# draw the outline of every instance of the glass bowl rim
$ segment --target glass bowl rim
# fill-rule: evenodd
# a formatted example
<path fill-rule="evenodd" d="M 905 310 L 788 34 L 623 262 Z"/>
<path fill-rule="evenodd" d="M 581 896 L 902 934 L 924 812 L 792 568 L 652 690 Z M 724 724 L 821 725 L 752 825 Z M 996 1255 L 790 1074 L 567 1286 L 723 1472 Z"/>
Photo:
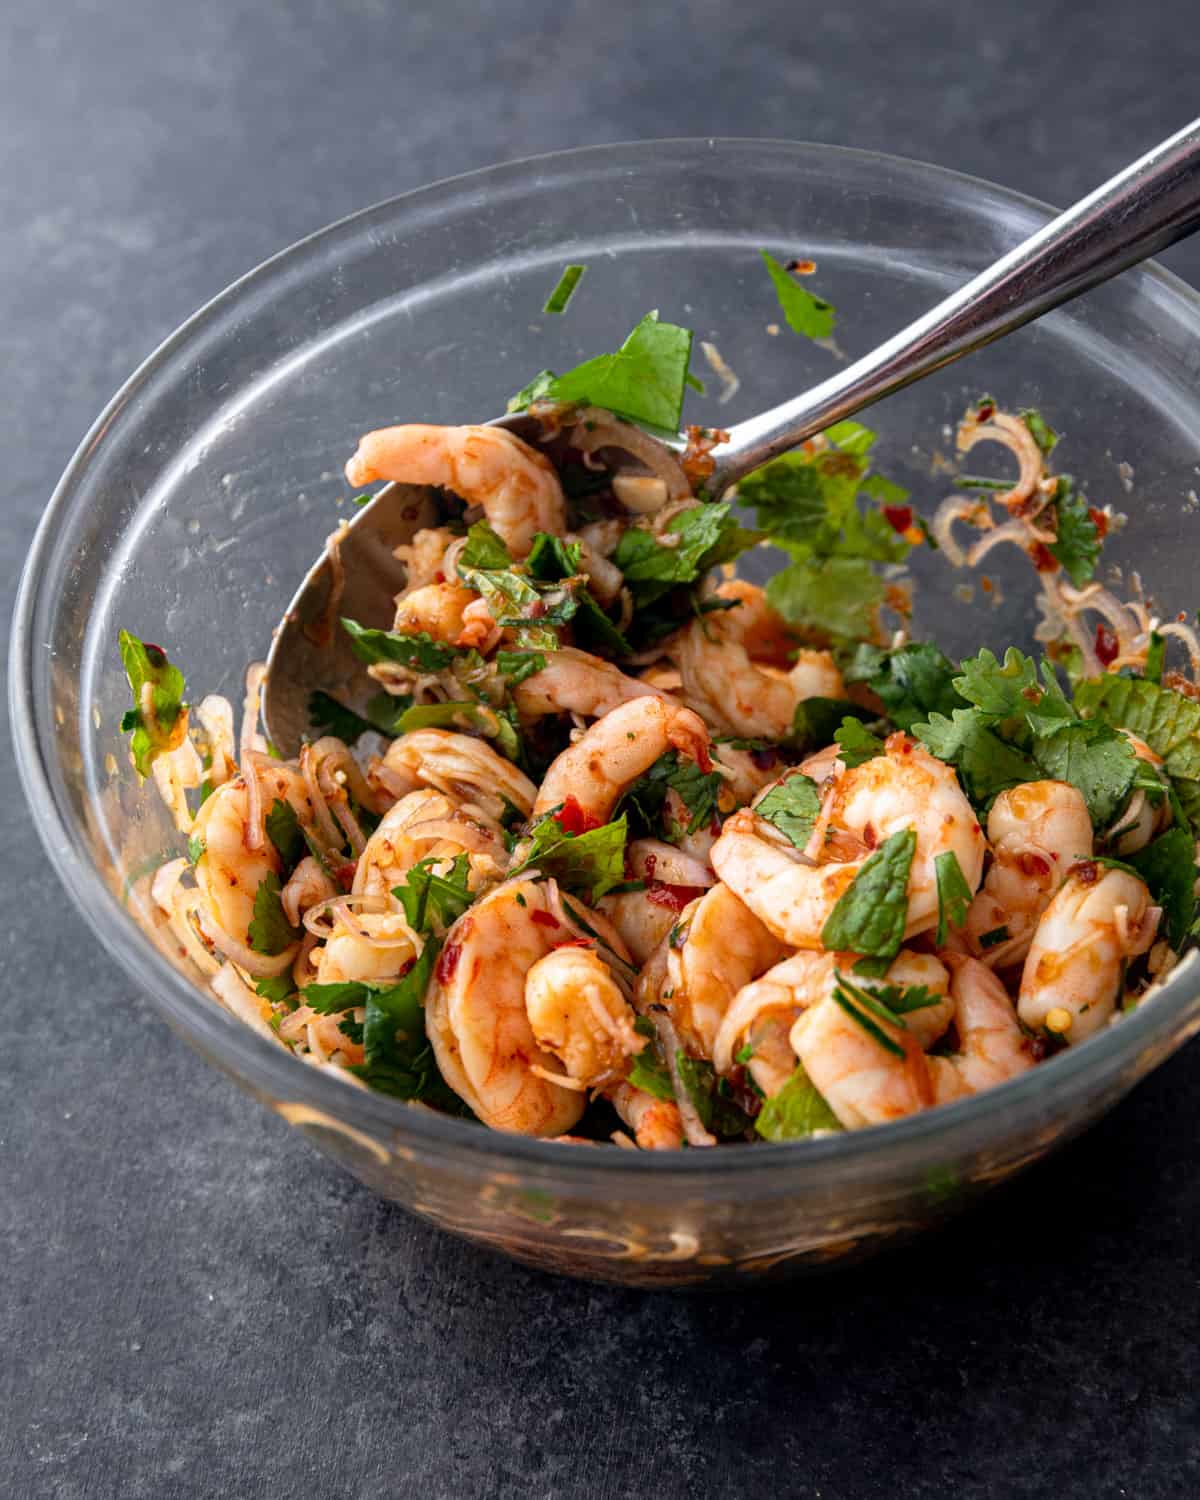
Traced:
<path fill-rule="evenodd" d="M 256 1094 L 307 1106 L 335 1128 L 341 1124 L 424 1148 L 477 1158 L 481 1167 L 526 1166 L 560 1178 L 592 1171 L 661 1184 L 664 1176 L 677 1176 L 694 1186 L 786 1170 L 811 1176 L 835 1167 L 867 1169 L 915 1147 L 933 1159 L 940 1139 L 1014 1117 L 1053 1091 L 1061 1097 L 1085 1092 L 1092 1078 L 1180 1029 L 1200 987 L 1175 982 L 1200 968 L 1194 961 L 1169 978 L 1150 1006 L 1141 1007 L 1100 1036 L 982 1094 L 888 1124 L 799 1142 L 758 1142 L 753 1151 L 678 1152 L 565 1151 L 553 1141 L 495 1131 L 345 1083 L 296 1059 L 217 1006 L 197 1008 L 194 985 L 172 966 L 137 926 L 91 859 L 68 808 L 59 804 L 54 777 L 40 744 L 33 684 L 33 627 L 53 540 L 64 530 L 92 454 L 136 393 L 210 324 L 249 292 L 340 236 L 357 234 L 374 219 L 544 168 L 626 160 L 634 167 L 667 149 L 711 154 L 746 146 L 800 161 L 823 160 L 944 184 L 975 217 L 995 219 L 998 207 L 1017 209 L 1044 221 L 1056 211 L 1042 201 L 972 175 L 884 152 L 768 137 L 670 137 L 540 153 L 455 175 L 384 199 L 330 223 L 262 261 L 203 304 L 140 363 L 98 415 L 65 468 L 35 532 L 15 600 L 9 656 L 9 701 L 18 770 L 39 836 L 59 876 L 94 935 L 172 1023 Z M 1200 328 L 1200 293 L 1153 261 L 1123 273 L 1122 281 L 1150 283 Z"/>

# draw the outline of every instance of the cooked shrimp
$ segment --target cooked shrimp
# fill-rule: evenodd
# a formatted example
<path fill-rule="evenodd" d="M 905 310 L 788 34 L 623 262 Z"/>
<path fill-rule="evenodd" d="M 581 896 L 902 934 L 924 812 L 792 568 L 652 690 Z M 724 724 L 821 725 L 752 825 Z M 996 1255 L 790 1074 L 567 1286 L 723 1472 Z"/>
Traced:
<path fill-rule="evenodd" d="M 447 644 L 487 651 L 499 641 L 500 633 L 483 600 L 472 590 L 456 583 L 443 582 L 427 584 L 417 590 L 398 596 L 393 628 L 396 633 L 410 635 L 422 633 Z"/>
<path fill-rule="evenodd" d="M 797 948 L 820 948 L 824 923 L 873 850 L 904 828 L 916 832 L 916 847 L 910 871 L 905 936 L 910 937 L 937 924 L 938 904 L 934 859 L 944 851 L 954 852 L 972 893 L 982 877 L 984 836 L 952 770 L 900 732 L 886 741 L 884 753 L 828 781 L 821 813 L 806 851 L 801 854 L 750 809 L 738 810 L 726 823 L 710 857 L 719 876 L 777 937 Z"/>
<path fill-rule="evenodd" d="M 307 855 L 300 862 L 283 888 L 281 898 L 284 913 L 291 925 L 298 927 L 304 912 L 321 901 L 329 899 L 338 893 L 338 889 L 323 867 L 313 855 Z"/>
<path fill-rule="evenodd" d="M 784 947 L 726 885 L 717 884 L 684 912 L 674 944 L 667 949 L 667 980 L 660 996 L 683 1043 L 697 1056 L 712 1057 L 718 1030 L 736 994 L 783 957 Z"/>
<path fill-rule="evenodd" d="M 318 982 L 324 984 L 354 981 L 380 982 L 399 978 L 418 954 L 418 945 L 402 914 L 390 911 L 375 912 L 361 911 L 344 917 L 337 922 L 325 942 L 316 952 Z"/>
<path fill-rule="evenodd" d="M 735 579 L 717 589 L 717 597 L 738 599 L 737 609 L 708 613 L 692 622 L 674 638 L 667 651 L 681 672 L 683 697 L 717 731 L 783 740 L 791 731 L 797 703 L 812 696 L 843 697 L 845 692 L 841 676 L 828 651 L 800 650 L 790 670 L 754 658 L 754 649 L 766 652 L 778 644 L 771 617 L 777 620 L 759 589 Z"/>
<path fill-rule="evenodd" d="M 480 505 L 489 523 L 517 558 L 525 557 L 538 531 L 561 537 L 565 529 L 565 504 L 557 473 L 543 454 L 504 429 L 486 426 L 441 427 L 420 423 L 379 429 L 363 436 L 345 469 L 348 480 L 356 486 L 382 480 L 440 486 L 460 496 L 469 505 Z"/>
<path fill-rule="evenodd" d="M 522 716 L 532 718 L 561 713 L 571 713 L 590 718 L 599 718 L 625 702 L 638 698 L 666 696 L 650 685 L 626 674 L 613 664 L 576 648 L 564 647 L 544 653 L 545 666 L 514 687 L 513 698 Z"/>
<path fill-rule="evenodd" d="M 570 1130 L 583 1113 L 586 1097 L 568 1082 L 552 1082 L 556 1075 L 567 1078 L 560 1060 L 538 1045 L 525 1004 L 526 977 L 537 961 L 576 935 L 565 923 L 554 883 L 518 877 L 492 890 L 467 911 L 449 930 L 426 1001 L 427 1028 L 441 1075 L 485 1124 L 493 1128 L 533 1135 L 560 1135 Z M 618 937 L 594 911 L 587 920 L 621 958 L 628 958 Z"/>
<path fill-rule="evenodd" d="M 719 743 L 713 749 L 713 764 L 724 780 L 720 805 L 723 813 L 752 802 L 756 796 L 778 780 L 784 763 L 780 754 L 770 747 L 757 752 L 738 749 L 727 743 Z"/>
<path fill-rule="evenodd" d="M 446 527 L 418 529 L 411 541 L 396 548 L 395 556 L 406 565 L 406 592 L 412 593 L 429 584 L 440 583 L 453 576 L 453 569 L 446 565 L 447 549 L 462 539 Z"/>
<path fill-rule="evenodd" d="M 637 964 L 643 965 L 666 938 L 678 920 L 678 913 L 673 906 L 651 899 L 651 893 L 645 890 L 606 895 L 599 901 L 598 908 L 609 919 Z"/>
<path fill-rule="evenodd" d="M 1140 850 L 1171 825 L 1174 816 L 1165 784 L 1157 794 L 1142 788 L 1136 789 L 1105 838 L 1115 855 L 1122 858 Z M 1139 737 L 1126 730 L 1120 730 L 1138 757 L 1160 774 L 1164 761 Z"/>
<path fill-rule="evenodd" d="M 413 731 L 393 741 L 382 759 L 373 761 L 367 779 L 398 798 L 423 785 L 441 791 L 464 809 L 475 809 L 490 822 L 500 825 L 515 807 L 522 817 L 530 816 L 537 790 L 525 774 L 480 738 L 441 729 L 432 728 Z"/>
<path fill-rule="evenodd" d="M 1073 1044 L 1086 1040 L 1106 1025 L 1120 1000 L 1125 961 L 1149 950 L 1157 931 L 1162 909 L 1152 905 L 1146 885 L 1133 874 L 1087 861 L 1076 864 L 1038 922 L 1022 975 L 1018 1005 L 1019 1018 L 1030 1030 L 1045 1031 Z"/>
<path fill-rule="evenodd" d="M 933 1057 L 928 1060 L 937 1103 L 943 1103 L 992 1087 L 1034 1066 L 1033 1046 L 1020 1026 L 1014 1006 L 1002 982 L 982 963 L 965 955 L 947 954 L 944 961 L 950 970 L 950 991 L 954 1004 L 954 1022 L 960 1050 L 949 1057 Z"/>
<path fill-rule="evenodd" d="M 500 827 L 480 817 L 470 817 L 455 800 L 430 788 L 420 788 L 395 802 L 375 829 L 358 861 L 352 890 L 356 894 L 384 894 L 400 884 L 421 859 L 451 860 L 465 852 L 469 857 L 472 889 L 477 889 L 482 881 L 499 877 L 508 869 L 508 853 Z"/>
<path fill-rule="evenodd" d="M 536 818 L 565 803 L 570 795 L 584 813 L 602 823 L 606 822 L 623 789 L 650 768 L 661 755 L 673 748 L 708 770 L 708 733 L 701 719 L 692 711 L 653 697 L 644 697 L 622 704 L 605 715 L 553 761 L 537 793 L 532 815 Z"/>
<path fill-rule="evenodd" d="M 613 1087 L 607 1094 L 621 1120 L 634 1132 L 637 1145 L 644 1150 L 667 1150 L 680 1149 L 684 1142 L 683 1126 L 677 1105 L 673 1101 L 663 1100 L 623 1082 Z"/>
<path fill-rule="evenodd" d="M 988 816 L 988 836 L 994 856 L 982 886 L 970 906 L 962 932 L 970 951 L 989 967 L 1004 968 L 1025 958 L 1037 923 L 1074 861 L 1091 858 L 1093 838 L 1091 819 L 1084 798 L 1076 788 L 1062 781 L 1039 781 L 1024 784 L 999 794 Z"/>
<path fill-rule="evenodd" d="M 594 949 L 577 946 L 562 946 L 551 951 L 531 966 L 525 979 L 525 1007 L 536 1043 L 557 1058 L 569 1076 L 585 1088 L 597 1088 L 622 1079 L 627 1072 L 631 1058 L 641 1051 L 647 1041 L 634 1030 L 635 1015 L 609 967 Z"/>

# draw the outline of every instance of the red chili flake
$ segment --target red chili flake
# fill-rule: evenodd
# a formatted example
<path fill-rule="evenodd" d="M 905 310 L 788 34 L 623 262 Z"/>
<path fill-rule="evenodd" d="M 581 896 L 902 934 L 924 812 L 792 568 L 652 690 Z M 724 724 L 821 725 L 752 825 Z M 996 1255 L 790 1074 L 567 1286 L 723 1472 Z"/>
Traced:
<path fill-rule="evenodd" d="M 912 524 L 913 518 L 912 506 L 900 505 L 898 506 L 884 506 L 882 510 L 884 517 L 895 532 L 902 534 L 907 531 Z"/>
<path fill-rule="evenodd" d="M 441 570 L 439 570 L 435 573 L 434 578 L 436 583 L 441 584 L 445 582 L 445 573 Z"/>
<path fill-rule="evenodd" d="M 987 575 L 983 575 L 980 580 L 980 584 L 982 591 L 989 594 L 994 591 L 994 583 Z"/>
<path fill-rule="evenodd" d="M 574 938 L 566 939 L 554 945 L 556 950 L 561 948 L 574 947 L 589 949 L 593 948 L 595 944 L 593 940 L 585 937 L 576 937 Z"/>
<path fill-rule="evenodd" d="M 649 854 L 645 857 L 644 864 L 644 879 L 649 882 L 653 881 L 658 858 L 656 854 Z"/>
<path fill-rule="evenodd" d="M 863 842 L 868 849 L 875 849 L 877 841 L 877 835 L 872 825 L 868 824 L 863 828 L 862 837 Z"/>
<path fill-rule="evenodd" d="M 461 952 L 461 946 L 458 942 L 452 941 L 446 944 L 438 958 L 435 969 L 436 979 L 443 985 L 449 983 L 455 973 Z"/>
<path fill-rule="evenodd" d="M 602 821 L 583 809 L 574 795 L 568 795 L 561 808 L 551 815 L 565 833 L 576 836 L 602 826 Z"/>
<path fill-rule="evenodd" d="M 817 269 L 816 262 L 810 259 L 801 259 L 793 258 L 787 262 L 786 269 L 793 274 L 802 275 L 812 275 Z"/>
<path fill-rule="evenodd" d="M 1052 867 L 1050 862 L 1042 855 L 1029 851 L 1022 851 L 1018 857 L 1017 863 L 1022 872 L 1028 876 L 1044 876 L 1050 873 Z"/>
<path fill-rule="evenodd" d="M 1046 1039 L 1039 1034 L 1025 1039 L 1032 1061 L 1036 1064 L 1044 1060 L 1048 1050 Z"/>
<path fill-rule="evenodd" d="M 656 881 L 646 892 L 647 898 L 650 902 L 677 913 L 681 912 L 690 902 L 703 895 L 705 888 L 670 884 Z"/>
<path fill-rule="evenodd" d="M 336 879 L 344 891 L 348 892 L 351 890 L 356 871 L 356 861 L 347 861 L 337 866 L 334 873 Z"/>
<path fill-rule="evenodd" d="M 556 929 L 560 927 L 560 922 L 550 913 L 540 909 L 536 909 L 531 912 L 532 920 L 539 925 Z"/>
<path fill-rule="evenodd" d="M 527 612 L 527 618 L 537 619 L 542 617 L 547 613 L 548 607 L 543 599 L 539 598 L 532 603 Z"/>
<path fill-rule="evenodd" d="M 1115 660 L 1119 653 L 1119 643 L 1115 633 L 1102 621 L 1096 626 L 1095 641 L 1095 649 L 1098 660 L 1106 669 Z"/>
<path fill-rule="evenodd" d="M 768 746 L 754 749 L 749 752 L 753 764 L 760 770 L 770 770 L 779 762 L 779 751 L 774 747 Z"/>
<path fill-rule="evenodd" d="M 701 745 L 698 749 L 696 757 L 696 762 L 699 768 L 703 773 L 708 774 L 712 772 L 712 762 L 708 752 L 707 745 Z"/>
<path fill-rule="evenodd" d="M 165 651 L 158 645 L 147 642 L 144 645 L 147 656 L 152 666 L 159 668 L 166 664 L 167 659 Z"/>
<path fill-rule="evenodd" d="M 988 422 L 994 415 L 996 409 L 994 403 L 989 402 L 985 402 L 980 404 L 976 411 L 976 420 L 980 422 Z"/>
<path fill-rule="evenodd" d="M 1109 528 L 1109 518 L 1105 512 L 1094 507 L 1088 507 L 1088 514 L 1096 529 L 1098 539 L 1102 539 L 1107 535 Z"/>
<path fill-rule="evenodd" d="M 1038 572 L 1052 572 L 1058 570 L 1059 564 L 1044 543 L 1034 542 L 1028 549 L 1028 554 Z"/>

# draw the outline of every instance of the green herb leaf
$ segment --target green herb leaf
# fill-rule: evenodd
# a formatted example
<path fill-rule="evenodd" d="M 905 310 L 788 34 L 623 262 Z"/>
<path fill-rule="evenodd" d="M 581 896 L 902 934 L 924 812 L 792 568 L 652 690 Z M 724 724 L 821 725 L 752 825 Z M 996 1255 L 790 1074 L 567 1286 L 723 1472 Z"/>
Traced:
<path fill-rule="evenodd" d="M 813 558 L 795 562 L 771 577 L 766 586 L 767 602 L 787 620 L 804 628 L 823 631 L 831 635 L 856 639 L 868 637 L 875 632 L 878 614 L 887 597 L 886 584 L 873 570 L 869 561 L 836 557 L 832 558 Z"/>
<path fill-rule="evenodd" d="M 1132 790 L 1139 763 L 1130 743 L 1107 724 L 1086 723 L 1066 727 L 1035 741 L 1032 753 L 1037 766 L 1047 778 L 1069 782 L 1083 794 L 1094 824 L 1099 829 L 1108 828 L 1122 809 Z"/>
<path fill-rule="evenodd" d="M 699 766 L 672 750 L 665 753 L 625 791 L 621 805 L 633 813 L 640 833 L 674 842 L 711 824 L 717 813 L 718 796 L 724 783 L 719 771 L 703 772 Z M 671 790 L 675 790 L 690 815 L 685 827 L 668 827 L 665 817 L 667 794 Z"/>
<path fill-rule="evenodd" d="M 767 1140 L 776 1141 L 803 1139 L 822 1131 L 842 1131 L 842 1125 L 821 1094 L 812 1083 L 802 1065 L 798 1065 L 795 1071 L 779 1091 L 765 1101 L 755 1123 L 756 1132 Z"/>
<path fill-rule="evenodd" d="M 521 404 L 515 410 L 535 399 L 600 406 L 623 418 L 675 434 L 679 428 L 693 335 L 690 330 L 659 320 L 657 312 L 650 312 L 636 326 L 616 353 L 597 356 L 560 376 L 538 377 L 513 400 Z"/>
<path fill-rule="evenodd" d="M 514 652 L 500 650 L 494 658 L 499 672 L 508 679 L 511 687 L 515 687 L 534 675 L 546 669 L 547 663 L 546 656 L 539 652 L 522 651 Z"/>
<path fill-rule="evenodd" d="M 835 321 L 835 310 L 831 304 L 806 290 L 780 263 L 764 249 L 760 253 L 772 280 L 780 307 L 789 326 L 799 335 L 813 339 L 829 338 L 832 334 Z"/>
<path fill-rule="evenodd" d="M 255 992 L 273 1005 L 284 1004 L 292 1000 L 296 993 L 296 987 L 289 972 L 282 975 L 259 978 L 255 984 Z"/>
<path fill-rule="evenodd" d="M 455 857 L 449 871 L 444 875 L 436 873 L 436 864 L 443 862 L 431 857 L 421 860 L 408 871 L 403 884 L 393 889 L 392 894 L 400 900 L 409 926 L 420 935 L 440 937 L 470 906 L 474 898 L 469 889 L 470 868 L 468 855 L 464 853 Z"/>
<path fill-rule="evenodd" d="M 1143 849 L 1128 857 L 1128 862 L 1146 883 L 1155 904 L 1162 906 L 1164 915 L 1163 932 L 1170 946 L 1177 951 L 1181 949 L 1196 920 L 1196 886 L 1195 843 L 1189 832 L 1182 827 L 1173 826 Z"/>
<path fill-rule="evenodd" d="M 935 944 L 940 950 L 947 942 L 950 928 L 961 928 L 965 922 L 967 911 L 973 898 L 973 894 L 954 851 L 948 850 L 937 855 L 934 860 L 938 905 L 938 923 L 936 931 Z"/>
<path fill-rule="evenodd" d="M 545 304 L 542 311 L 547 314 L 561 314 L 565 312 L 578 284 L 587 268 L 582 264 L 569 264 L 565 268 L 560 278 Z"/>
<path fill-rule="evenodd" d="M 750 1118 L 723 1090 L 724 1081 L 719 1079 L 711 1062 L 693 1058 L 681 1050 L 677 1056 L 677 1066 L 681 1080 L 704 1127 L 722 1139 L 730 1139 L 744 1136 L 752 1123 Z"/>
<path fill-rule="evenodd" d="M 306 844 L 297 813 L 290 803 L 276 798 L 265 817 L 265 832 L 277 851 L 286 870 L 291 871 L 304 855 Z"/>
<path fill-rule="evenodd" d="M 841 985 L 835 985 L 831 995 L 832 1000 L 874 1040 L 885 1050 L 901 1058 L 905 1056 L 903 1047 L 899 1045 L 856 1003 Z"/>
<path fill-rule="evenodd" d="M 279 875 L 272 870 L 260 883 L 255 894 L 252 919 L 248 929 L 248 941 L 252 951 L 269 956 L 277 956 L 300 940 L 301 933 L 288 922 L 282 906 L 281 897 L 282 886 Z"/>
<path fill-rule="evenodd" d="M 869 858 L 834 907 L 822 930 L 821 940 L 824 947 L 832 951 L 848 951 L 867 956 L 892 957 L 899 950 L 907 920 L 907 887 L 916 845 L 916 832 L 910 828 L 893 833 Z"/>
<path fill-rule="evenodd" d="M 193 834 L 188 839 L 187 846 L 189 861 L 194 867 L 206 851 L 206 843 L 203 837 Z"/>
<path fill-rule="evenodd" d="M 505 543 L 485 519 L 476 522 L 469 528 L 466 541 L 459 555 L 459 564 L 464 567 L 491 570 L 503 570 L 511 566 L 512 559 Z"/>
<path fill-rule="evenodd" d="M 647 1043 L 633 1059 L 627 1080 L 632 1086 L 661 1100 L 674 1101 L 675 1093 L 668 1067 L 663 1057 L 655 1028 L 647 1017 L 638 1016 L 634 1023 L 634 1030 L 647 1039 Z"/>
<path fill-rule="evenodd" d="M 835 736 L 839 749 L 839 757 L 847 769 L 853 769 L 884 752 L 884 741 L 866 729 L 858 718 L 846 717 L 841 722 Z"/>
<path fill-rule="evenodd" d="M 422 673 L 436 673 L 450 667 L 457 654 L 455 648 L 436 641 L 426 633 L 403 634 L 364 627 L 352 619 L 343 618 L 341 622 L 351 640 L 352 648 L 359 659 L 371 664 L 387 661 L 399 663 Z"/>
<path fill-rule="evenodd" d="M 183 675 L 169 660 L 160 647 L 145 643 L 123 629 L 119 634 L 119 644 L 123 667 L 133 696 L 133 707 L 124 714 L 121 724 L 122 732 L 132 734 L 130 749 L 134 766 L 140 777 L 147 777 L 157 756 L 174 747 L 174 730 L 180 715 L 185 709 L 183 698 L 185 683 Z M 151 687 L 149 717 L 143 710 L 143 691 L 147 684 Z"/>
<path fill-rule="evenodd" d="M 1141 679 L 1112 674 L 1080 682 L 1074 693 L 1075 706 L 1084 716 L 1100 718 L 1114 727 L 1126 728 L 1144 740 L 1163 759 L 1165 772 L 1173 778 L 1200 781 L 1200 703 L 1172 690 Z"/>
<path fill-rule="evenodd" d="M 476 734 L 495 742 L 496 748 L 510 760 L 519 764 L 522 749 L 519 735 L 514 722 L 507 712 L 477 702 L 465 701 L 446 702 L 413 705 L 404 711 L 398 719 L 395 732 L 400 736 L 421 728 L 440 727 Z"/>
<path fill-rule="evenodd" d="M 321 689 L 311 693 L 308 702 L 309 724 L 319 735 L 333 735 L 348 745 L 352 745 L 366 732 L 373 731 L 376 727 L 372 722 L 350 709 Z"/>
<path fill-rule="evenodd" d="M 1097 526 L 1091 516 L 1086 496 L 1077 490 L 1071 476 L 1063 475 L 1058 478 L 1054 509 L 1057 514 L 1057 541 L 1048 545 L 1048 551 L 1061 565 L 1075 587 L 1080 588 L 1093 577 L 1101 549 L 1101 542 Z"/>
<path fill-rule="evenodd" d="M 982 934 L 979 939 L 980 949 L 986 950 L 1001 943 L 1008 941 L 1011 935 L 1007 925 L 1001 925 Z"/>
<path fill-rule="evenodd" d="M 961 675 L 955 678 L 953 686 L 963 698 L 997 720 L 1023 713 L 1043 695 L 1034 661 L 1011 646 L 1006 652 L 1003 664 L 987 649 L 981 650 L 976 657 L 964 660 L 961 665 Z"/>
<path fill-rule="evenodd" d="M 1049 457 L 1059 439 L 1059 435 L 1046 421 L 1037 409 L 1029 408 L 1020 412 L 1020 416 L 1026 425 L 1043 455 Z"/>
<path fill-rule="evenodd" d="M 395 984 L 387 987 L 365 986 L 365 1018 L 363 1029 L 364 1063 L 351 1070 L 372 1087 L 405 1100 L 416 1099 L 458 1115 L 470 1113 L 441 1077 L 425 1029 L 424 996 L 436 964 L 440 944 L 433 940 L 427 942 L 415 965 Z"/>
<path fill-rule="evenodd" d="M 693 583 L 712 568 L 730 560 L 762 539 L 759 533 L 743 529 L 733 516 L 731 502 L 705 503 L 680 511 L 667 522 L 666 531 L 680 540 L 673 546 L 663 545 L 649 529 L 632 525 L 623 532 L 611 560 L 622 571 L 638 608 L 644 607 L 678 585 Z"/>
<path fill-rule="evenodd" d="M 954 679 L 959 669 L 933 643 L 911 643 L 891 652 L 865 643 L 859 646 L 844 676 L 847 683 L 865 683 L 882 701 L 892 721 L 901 729 L 907 730 L 933 713 L 948 715 L 956 708 L 965 706 L 965 701 L 954 687 Z"/>
<path fill-rule="evenodd" d="M 537 401 L 552 399 L 549 394 L 557 378 L 552 370 L 543 369 L 528 382 L 521 390 L 507 401 L 506 410 L 510 413 L 521 411 Z"/>
<path fill-rule="evenodd" d="M 527 851 L 519 865 L 510 872 L 510 878 L 534 866 L 544 875 L 554 877 L 564 888 L 586 895 L 594 902 L 623 881 L 627 820 L 624 814 L 617 820 L 578 835 L 566 832 L 552 812 L 535 824 L 530 831 Z"/>
<path fill-rule="evenodd" d="M 956 768 L 969 798 L 978 809 L 988 806 L 998 793 L 1013 786 L 1041 778 L 1042 773 L 1028 755 L 1010 745 L 988 727 L 985 718 L 974 709 L 957 709 L 948 717 L 939 713 L 932 713 L 927 722 L 913 725 L 912 732 L 935 756 Z"/>
<path fill-rule="evenodd" d="M 756 813 L 784 833 L 795 847 L 803 849 L 808 842 L 820 812 L 820 797 L 815 782 L 801 771 L 790 772 L 763 796 L 754 809 Z"/>

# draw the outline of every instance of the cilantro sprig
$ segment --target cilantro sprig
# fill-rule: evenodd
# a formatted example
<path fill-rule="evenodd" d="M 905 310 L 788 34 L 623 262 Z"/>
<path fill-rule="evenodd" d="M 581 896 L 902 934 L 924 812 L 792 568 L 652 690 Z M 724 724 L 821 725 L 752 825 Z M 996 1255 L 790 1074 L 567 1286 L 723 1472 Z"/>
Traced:
<path fill-rule="evenodd" d="M 139 777 L 148 777 L 156 757 L 176 747 L 180 737 L 177 727 L 185 710 L 184 698 L 185 684 L 183 673 L 169 661 L 165 652 L 156 645 L 146 643 L 123 629 L 118 635 L 122 662 L 133 697 L 133 707 L 124 714 L 121 723 L 121 731 L 131 735 L 130 754 Z M 144 690 L 148 685 L 150 689 L 149 713 L 143 705 Z"/>

